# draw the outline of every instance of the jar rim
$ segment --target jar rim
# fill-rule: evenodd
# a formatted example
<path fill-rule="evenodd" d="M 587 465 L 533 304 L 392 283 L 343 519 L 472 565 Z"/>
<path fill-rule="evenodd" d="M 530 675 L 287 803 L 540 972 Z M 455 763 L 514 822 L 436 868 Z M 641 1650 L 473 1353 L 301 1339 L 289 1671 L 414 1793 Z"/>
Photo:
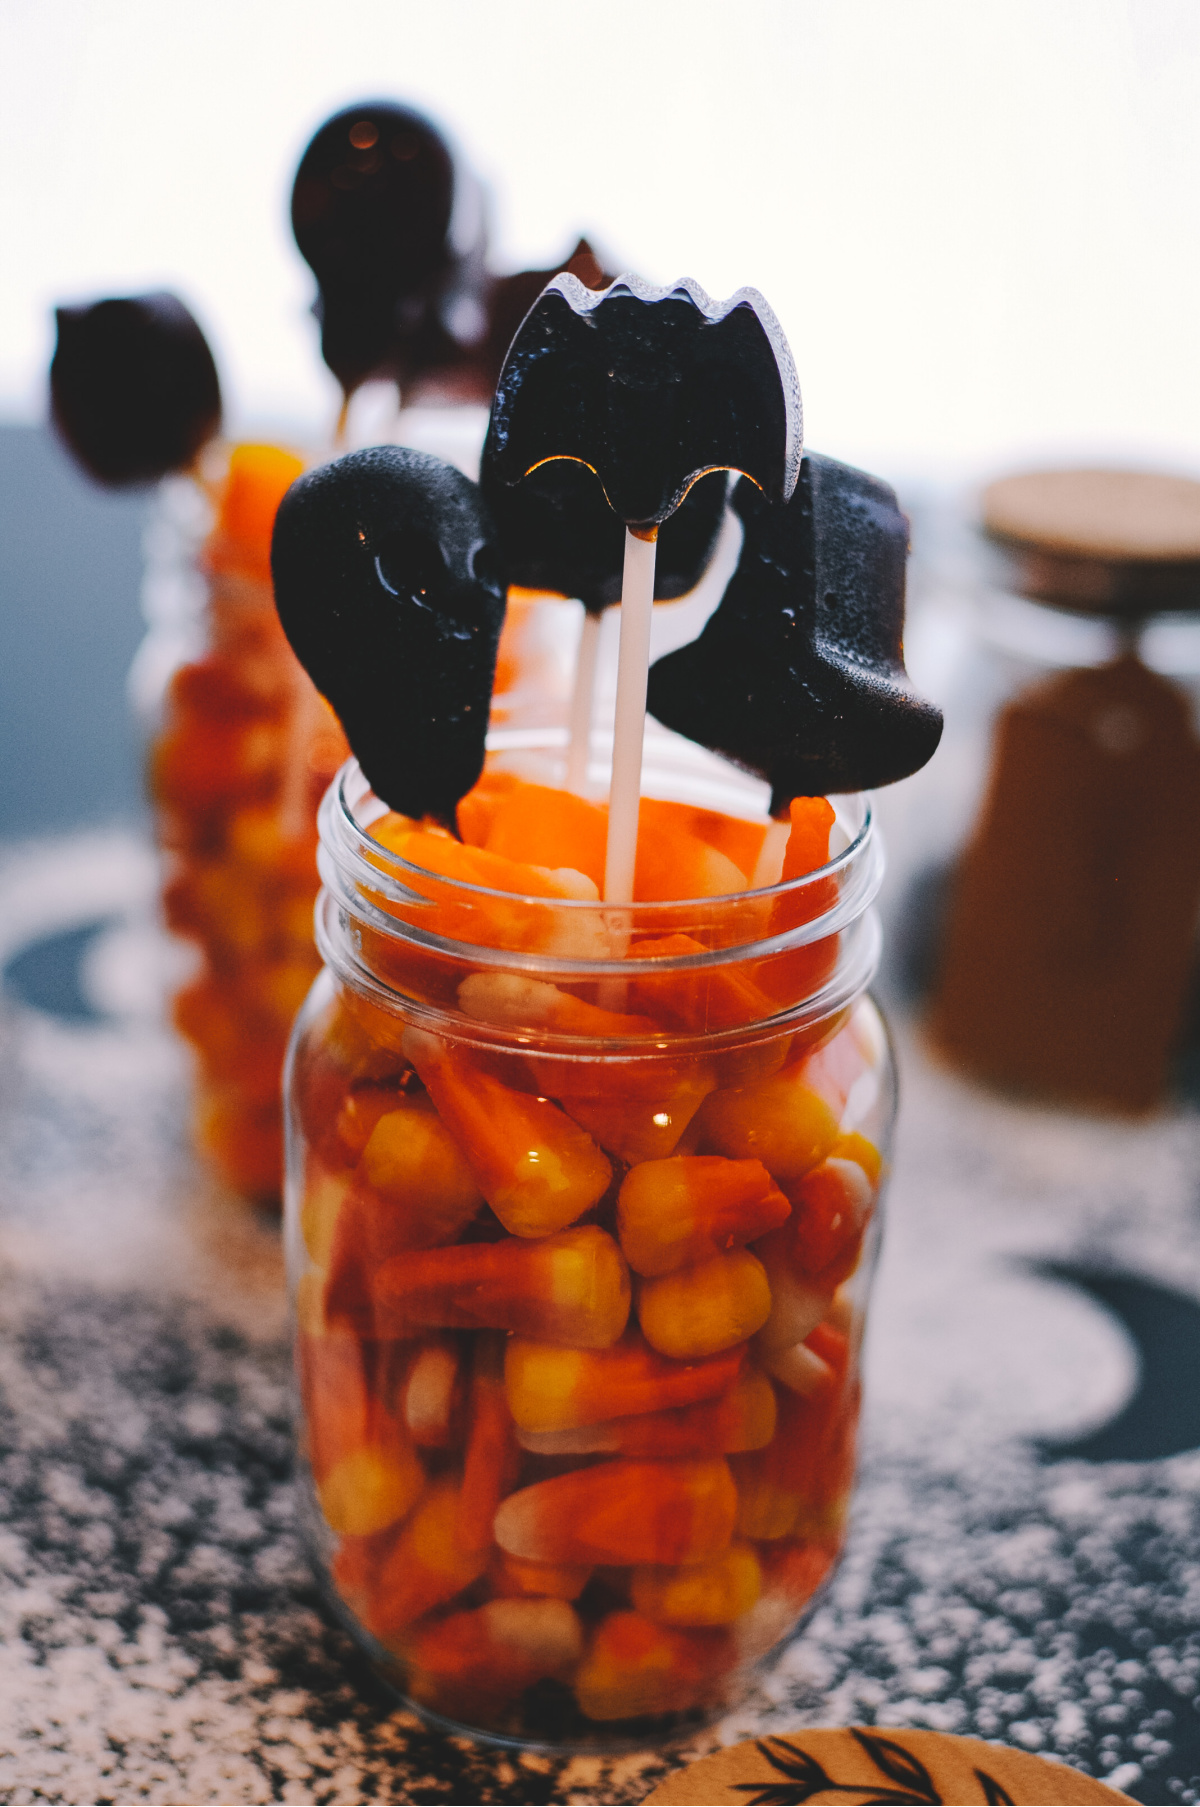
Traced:
<path fill-rule="evenodd" d="M 866 989 L 877 968 L 882 938 L 872 905 L 882 879 L 883 854 L 868 797 L 858 793 L 831 799 L 847 843 L 822 867 L 800 878 L 720 897 L 631 904 L 516 894 L 446 877 L 400 858 L 369 833 L 371 823 L 386 812 L 353 759 L 336 774 L 321 803 L 319 865 L 324 888 L 315 916 L 321 955 L 339 977 L 385 1004 L 402 1003 L 405 1013 L 427 1014 L 469 1039 L 511 1041 L 513 1031 L 406 994 L 372 963 L 363 930 L 438 959 L 478 970 L 498 970 L 564 986 L 692 973 L 771 960 L 818 941 L 837 940 L 834 965 L 809 993 L 759 1019 L 728 1030 L 670 1031 L 602 1038 L 538 1029 L 538 1044 L 568 1052 L 601 1045 L 610 1051 L 619 1045 L 633 1054 L 747 1039 L 829 1017 Z M 555 922 L 566 929 L 566 947 L 509 945 L 451 937 L 431 925 L 447 901 L 464 910 L 526 911 L 530 922 Z M 691 949 L 638 956 L 629 938 L 685 934 L 691 930 L 709 936 Z M 428 909 L 430 924 L 418 919 Z"/>

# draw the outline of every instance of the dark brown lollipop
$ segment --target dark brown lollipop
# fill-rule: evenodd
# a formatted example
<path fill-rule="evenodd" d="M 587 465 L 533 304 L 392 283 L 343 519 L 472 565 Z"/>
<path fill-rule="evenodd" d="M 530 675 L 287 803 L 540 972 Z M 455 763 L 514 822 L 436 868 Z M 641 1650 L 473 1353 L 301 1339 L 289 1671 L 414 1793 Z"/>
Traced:
<path fill-rule="evenodd" d="M 323 357 L 348 395 L 370 376 L 388 376 L 405 386 L 419 373 L 468 365 L 486 337 L 483 209 L 480 203 L 472 229 L 456 244 L 455 202 L 474 178 L 457 164 L 437 127 L 413 109 L 381 99 L 359 103 L 336 114 L 318 130 L 302 156 L 293 187 L 291 218 L 297 244 L 320 287 L 314 310 L 321 324 Z"/>
<path fill-rule="evenodd" d="M 170 292 L 158 292 L 56 308 L 57 344 L 49 374 L 53 424 L 76 459 L 95 481 L 116 488 L 152 482 L 171 472 L 186 469 L 221 426 L 221 398 L 215 362 L 201 329 L 185 304 Z"/>
<path fill-rule="evenodd" d="M 738 565 L 717 609 L 696 641 L 658 660 L 649 673 L 648 707 L 657 720 L 762 777 L 772 786 L 772 813 L 783 813 L 792 797 L 872 788 L 905 778 L 929 761 L 941 737 L 942 713 L 912 690 L 904 667 L 902 646 L 908 525 L 889 486 L 852 467 L 810 453 L 803 461 L 795 495 L 787 505 L 774 504 L 743 479 L 733 497 L 746 532 Z"/>

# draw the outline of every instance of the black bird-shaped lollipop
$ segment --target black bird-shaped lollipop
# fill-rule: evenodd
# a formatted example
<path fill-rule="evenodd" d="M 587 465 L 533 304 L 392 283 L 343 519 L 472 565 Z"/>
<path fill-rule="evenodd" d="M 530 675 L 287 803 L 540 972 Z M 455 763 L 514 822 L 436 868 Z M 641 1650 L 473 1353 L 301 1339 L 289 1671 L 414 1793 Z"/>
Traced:
<path fill-rule="evenodd" d="M 786 506 L 769 502 L 751 483 L 739 482 L 733 500 L 746 534 L 738 565 L 718 607 L 695 642 L 659 659 L 649 672 L 648 707 L 659 721 L 769 781 L 773 813 L 783 813 L 792 797 L 877 787 L 910 776 L 931 758 L 942 732 L 941 712 L 911 689 L 902 658 L 908 525 L 890 488 L 871 475 L 811 453 L 804 458 L 796 493 Z"/>
<path fill-rule="evenodd" d="M 57 343 L 50 369 L 51 408 L 55 426 L 78 462 L 97 481 L 114 489 L 152 482 L 171 472 L 185 470 L 221 426 L 221 398 L 216 366 L 201 329 L 185 304 L 170 292 L 158 292 L 135 296 L 103 299 L 87 305 L 56 308 Z"/>
<path fill-rule="evenodd" d="M 358 452 L 302 475 L 287 493 L 275 519 L 271 567 L 279 616 L 293 649 L 317 688 L 333 706 L 372 789 L 394 810 L 454 827 L 456 805 L 480 776 L 506 588 L 491 518 L 478 488 L 453 467 L 425 453 L 389 445 Z"/>
<path fill-rule="evenodd" d="M 632 898 L 645 709 L 650 619 L 655 588 L 655 545 L 661 525 L 676 512 L 693 485 L 710 473 L 735 469 L 748 475 L 771 497 L 785 502 L 794 488 L 803 447 L 799 384 L 786 340 L 771 310 L 757 292 L 744 288 L 725 303 L 715 303 L 690 279 L 662 289 L 625 276 L 597 294 L 566 274 L 552 280 L 527 316 L 508 353 L 496 392 L 484 456 L 490 484 L 517 487 L 553 461 L 572 460 L 594 473 L 614 514 L 625 526 L 621 631 L 605 883 L 606 900 L 625 903 Z"/>

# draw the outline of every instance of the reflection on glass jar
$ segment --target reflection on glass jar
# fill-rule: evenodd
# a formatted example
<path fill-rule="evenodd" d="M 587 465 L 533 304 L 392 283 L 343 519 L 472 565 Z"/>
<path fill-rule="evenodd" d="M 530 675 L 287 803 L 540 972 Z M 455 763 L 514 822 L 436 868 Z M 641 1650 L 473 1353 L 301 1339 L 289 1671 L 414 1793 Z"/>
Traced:
<path fill-rule="evenodd" d="M 880 948 L 872 906 L 882 862 L 864 799 L 838 799 L 834 858 L 802 879 L 720 898 L 624 906 L 489 891 L 409 864 L 370 833 L 384 812 L 351 763 L 322 803 L 319 941 L 326 965 L 295 1028 L 288 1077 L 287 1253 L 295 1312 L 310 1541 L 331 1598 L 384 1677 L 428 1715 L 494 1736 L 572 1747 L 630 1744 L 685 1733 L 725 1711 L 823 1588 L 842 1548 L 854 1466 L 861 1338 L 894 1105 L 892 1062 L 881 1017 L 865 994 Z"/>

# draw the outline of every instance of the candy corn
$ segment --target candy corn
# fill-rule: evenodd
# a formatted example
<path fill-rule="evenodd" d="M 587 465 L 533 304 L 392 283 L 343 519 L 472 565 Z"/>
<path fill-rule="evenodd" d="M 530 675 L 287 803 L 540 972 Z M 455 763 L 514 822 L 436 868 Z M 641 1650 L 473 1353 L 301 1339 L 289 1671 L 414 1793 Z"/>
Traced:
<path fill-rule="evenodd" d="M 477 1062 L 425 1032 L 409 1031 L 404 1038 L 405 1049 L 430 1093 L 442 1119 L 458 1143 L 482 1193 L 510 1234 L 531 1237 L 547 1236 L 573 1222 L 601 1197 L 611 1181 L 611 1164 L 587 1134 L 547 1098 L 519 1092 L 501 1083 Z"/>
<path fill-rule="evenodd" d="M 407 1522 L 367 1575 L 365 1608 L 361 1615 L 369 1631 L 383 1642 L 393 1642 L 404 1629 L 431 1610 L 450 1601 L 476 1580 L 487 1568 L 488 1552 L 463 1548 L 457 1533 L 462 1487 L 456 1477 L 448 1476 L 432 1482 Z"/>
<path fill-rule="evenodd" d="M 748 1250 L 738 1249 L 638 1284 L 637 1314 L 647 1342 L 661 1353 L 680 1361 L 692 1361 L 730 1349 L 752 1336 L 767 1320 L 772 1308 L 771 1291 L 764 1266 Z"/>
<path fill-rule="evenodd" d="M 596 1226 L 582 1226 L 534 1241 L 510 1237 L 498 1242 L 467 1244 L 394 1256 L 370 1276 L 370 1321 L 379 1337 L 406 1337 L 424 1328 L 494 1328 L 555 1340 L 583 1349 L 603 1349 L 615 1342 L 625 1327 L 630 1307 L 629 1273 L 614 1239 Z"/>
<path fill-rule="evenodd" d="M 421 1343 L 410 1361 L 401 1390 L 403 1417 L 414 1442 L 424 1448 L 445 1448 L 454 1444 L 457 1424 L 462 1414 L 463 1391 L 459 1348 L 451 1337 L 437 1334 Z"/>
<path fill-rule="evenodd" d="M 582 1593 L 593 1573 L 592 1565 L 559 1565 L 528 1561 L 500 1552 L 494 1556 L 490 1575 L 496 1593 L 502 1597 L 547 1597 L 574 1601 Z"/>
<path fill-rule="evenodd" d="M 470 1397 L 470 1420 L 456 1533 L 463 1550 L 488 1552 L 492 1544 L 492 1522 L 498 1505 L 515 1481 L 520 1459 L 505 1391 L 502 1340 L 494 1333 L 484 1333 L 476 1338 Z"/>
<path fill-rule="evenodd" d="M 706 1563 L 679 1568 L 645 1566 L 634 1569 L 631 1584 L 631 1599 L 636 1610 L 656 1622 L 673 1625 L 713 1626 L 730 1624 L 752 1609 L 762 1589 L 762 1569 L 756 1552 L 747 1544 L 735 1544 L 719 1556 Z"/>
<path fill-rule="evenodd" d="M 530 1560 L 558 1564 L 604 1563 L 609 1564 L 702 1562 L 723 1550 L 729 1543 L 737 1513 L 737 1494 L 725 1460 L 639 1461 L 619 1459 L 540 1482 L 510 1495 L 495 1513 L 495 1541 L 510 1554 Z"/>
<path fill-rule="evenodd" d="M 687 1710 L 715 1699 L 733 1654 L 726 1634 L 716 1630 L 685 1630 L 659 1625 L 637 1612 L 612 1613 L 598 1625 L 574 1679 L 576 1696 L 587 1718 L 604 1722 Z"/>
<path fill-rule="evenodd" d="M 455 1718 L 485 1718 L 501 1711 L 535 1683 L 546 1678 L 561 1679 L 569 1676 L 579 1659 L 583 1645 L 582 1629 L 572 1606 L 559 1599 L 501 1599 L 430 1625 L 406 1644 L 403 1654 L 411 1667 L 406 1690 L 418 1703 Z"/>
<path fill-rule="evenodd" d="M 618 1417 L 662 1411 L 722 1395 L 732 1385 L 743 1362 L 744 1350 L 736 1349 L 689 1364 L 670 1360 L 649 1347 L 642 1336 L 633 1333 L 607 1348 L 580 1348 L 517 1336 L 509 1341 L 505 1363 L 506 1391 L 514 1421 L 521 1432 L 550 1432 L 568 1430 Z"/>
<path fill-rule="evenodd" d="M 759 1369 L 747 1365 L 725 1395 L 693 1405 L 604 1421 L 571 1429 L 545 1432 L 518 1430 L 518 1440 L 523 1448 L 537 1454 L 559 1456 L 601 1453 L 662 1457 L 714 1455 L 760 1448 L 770 1442 L 776 1427 L 775 1393 L 769 1381 Z"/>
<path fill-rule="evenodd" d="M 737 1159 L 758 1158 L 778 1182 L 800 1177 L 828 1155 L 838 1136 L 838 1119 L 828 1103 L 810 1086 L 804 1061 L 798 1061 L 759 1083 L 711 1094 L 700 1110 L 701 1147 Z"/>
<path fill-rule="evenodd" d="M 634 1167 L 624 1180 L 618 1198 L 618 1227 L 622 1250 L 632 1269 L 643 1276 L 656 1276 L 746 1244 L 783 1223 L 791 1212 L 789 1203 L 759 1160 L 732 1160 L 719 1156 L 682 1156 L 664 1160 L 647 1160 Z"/>

